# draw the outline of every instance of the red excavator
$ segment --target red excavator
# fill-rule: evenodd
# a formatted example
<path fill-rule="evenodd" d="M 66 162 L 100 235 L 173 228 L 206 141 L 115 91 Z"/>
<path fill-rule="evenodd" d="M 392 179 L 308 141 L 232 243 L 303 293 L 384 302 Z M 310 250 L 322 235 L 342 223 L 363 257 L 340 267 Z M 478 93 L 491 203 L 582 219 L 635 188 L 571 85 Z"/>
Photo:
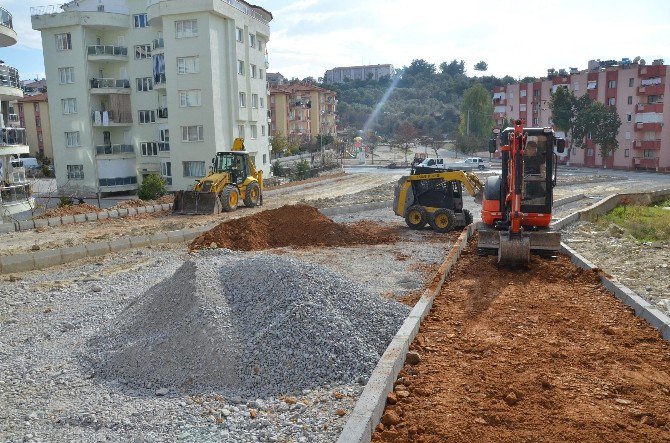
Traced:
<path fill-rule="evenodd" d="M 514 126 L 501 130 L 494 130 L 497 136 L 490 141 L 489 148 L 490 153 L 496 152 L 499 143 L 502 156 L 502 175 L 487 178 L 482 203 L 482 222 L 479 227 L 478 254 L 483 255 L 497 255 L 499 265 L 524 266 L 529 265 L 531 253 L 546 257 L 553 257 L 560 248 L 560 233 L 549 231 L 553 200 L 553 189 L 556 184 L 557 153 L 563 153 L 565 149 L 565 140 L 557 137 L 552 127 L 538 128 L 525 128 L 521 120 L 516 120 Z"/>

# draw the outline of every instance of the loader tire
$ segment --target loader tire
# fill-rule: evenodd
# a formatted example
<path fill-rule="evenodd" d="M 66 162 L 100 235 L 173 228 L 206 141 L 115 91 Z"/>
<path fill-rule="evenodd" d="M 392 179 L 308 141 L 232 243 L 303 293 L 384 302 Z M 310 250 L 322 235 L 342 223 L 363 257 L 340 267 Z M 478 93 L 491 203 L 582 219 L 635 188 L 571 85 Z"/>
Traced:
<path fill-rule="evenodd" d="M 261 193 L 259 184 L 255 182 L 251 182 L 246 189 L 244 200 L 244 205 L 247 207 L 252 208 L 258 205 Z"/>
<path fill-rule="evenodd" d="M 424 207 L 417 205 L 413 205 L 408 208 L 405 214 L 405 220 L 407 225 L 412 229 L 421 229 L 426 225 L 427 221 L 427 213 Z"/>
<path fill-rule="evenodd" d="M 221 200 L 222 208 L 224 212 L 230 212 L 236 210 L 239 202 L 239 193 L 238 189 L 234 186 L 228 184 L 221 193 L 220 200 Z"/>
<path fill-rule="evenodd" d="M 463 211 L 466 226 L 467 226 L 473 223 L 473 216 L 471 212 L 469 210 L 465 209 Z"/>
<path fill-rule="evenodd" d="M 434 231 L 444 233 L 452 231 L 456 226 L 455 215 L 453 211 L 449 209 L 442 208 L 435 211 L 430 219 L 430 224 Z"/>

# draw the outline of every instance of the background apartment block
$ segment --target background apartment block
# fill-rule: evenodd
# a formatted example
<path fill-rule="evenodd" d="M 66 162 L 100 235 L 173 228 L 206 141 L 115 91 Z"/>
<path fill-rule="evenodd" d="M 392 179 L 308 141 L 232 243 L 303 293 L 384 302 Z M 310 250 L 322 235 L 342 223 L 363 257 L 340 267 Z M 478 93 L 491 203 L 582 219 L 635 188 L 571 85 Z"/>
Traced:
<path fill-rule="evenodd" d="M 26 95 L 17 102 L 16 106 L 18 113 L 19 123 L 20 127 L 25 128 L 27 143 L 30 148 L 30 155 L 33 157 L 40 155 L 53 160 L 53 148 L 51 138 L 51 128 L 49 112 L 48 95 L 44 93 L 34 95 Z"/>
<path fill-rule="evenodd" d="M 266 71 L 268 65 L 266 47 L 272 15 L 262 8 L 237 0 L 104 0 L 82 0 L 57 7 L 32 8 L 32 27 L 41 31 L 49 96 L 56 175 L 59 187 L 74 188 L 87 192 L 124 192 L 136 190 L 143 176 L 156 172 L 166 178 L 171 189 L 185 189 L 206 174 L 216 152 L 230 149 L 234 138 L 241 136 L 259 168 L 269 173 L 269 156 Z"/>
<path fill-rule="evenodd" d="M 385 75 L 392 79 L 395 75 L 395 70 L 391 64 L 382 64 L 378 65 L 351 66 L 347 67 L 337 67 L 326 71 L 324 75 L 324 83 L 342 83 L 347 79 L 352 80 L 378 80 Z"/>
<path fill-rule="evenodd" d="M 332 91 L 310 84 L 294 83 L 296 84 L 270 85 L 270 108 L 271 134 L 279 134 L 285 136 L 309 140 L 318 135 L 336 135 L 336 93 Z"/>
<path fill-rule="evenodd" d="M 494 118 L 498 125 L 503 125 L 507 119 L 525 119 L 529 126 L 551 126 L 551 112 L 548 105 L 552 92 L 559 87 L 566 87 L 578 96 L 588 94 L 591 99 L 616 108 L 622 123 L 618 136 L 619 147 L 611 156 L 603 157 L 592 140 L 588 140 L 584 149 L 575 148 L 566 160 L 570 165 L 610 168 L 670 171 L 670 111 L 663 108 L 664 96 L 670 92 L 670 73 L 662 60 L 657 60 L 651 65 L 645 65 L 625 59 L 618 63 L 594 61 L 589 61 L 589 69 L 582 71 L 572 68 L 567 72 L 550 70 L 548 78 L 529 83 L 519 83 L 495 88 L 493 92 Z"/>

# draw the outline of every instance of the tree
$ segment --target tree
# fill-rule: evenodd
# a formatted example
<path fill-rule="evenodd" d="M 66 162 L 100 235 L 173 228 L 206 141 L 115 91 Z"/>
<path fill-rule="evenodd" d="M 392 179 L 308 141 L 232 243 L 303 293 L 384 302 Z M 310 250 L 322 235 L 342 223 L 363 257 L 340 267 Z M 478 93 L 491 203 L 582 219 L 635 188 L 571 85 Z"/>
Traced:
<path fill-rule="evenodd" d="M 429 63 L 422 59 L 416 59 L 411 62 L 410 66 L 405 68 L 403 74 L 405 76 L 431 75 L 435 73 L 435 65 Z"/>
<path fill-rule="evenodd" d="M 487 62 L 481 61 L 474 65 L 474 70 L 479 71 L 486 71 L 488 68 Z"/>
<path fill-rule="evenodd" d="M 276 131 L 270 139 L 271 151 L 275 156 L 284 153 L 288 149 L 289 143 L 287 138 Z"/>
<path fill-rule="evenodd" d="M 465 73 L 465 64 L 463 60 L 459 61 L 455 59 L 448 63 L 444 62 L 439 65 L 441 72 L 446 75 L 452 76 L 461 75 Z"/>
<path fill-rule="evenodd" d="M 612 154 L 618 147 L 617 137 L 621 124 L 620 118 L 614 107 L 609 107 L 599 102 L 594 102 L 591 107 L 590 111 L 594 122 L 591 133 L 593 141 L 598 145 L 602 156 L 606 157 Z"/>
<path fill-rule="evenodd" d="M 142 183 L 139 188 L 138 193 L 138 197 L 142 200 L 152 200 L 162 196 L 166 194 L 167 192 L 165 179 L 160 176 L 156 174 L 150 174 L 143 179 Z"/>
<path fill-rule="evenodd" d="M 407 155 L 412 149 L 412 144 L 417 140 L 418 133 L 415 127 L 412 123 L 406 121 L 401 124 L 397 129 L 393 141 L 393 145 L 399 148 L 404 155 L 405 159 L 405 163 L 407 163 Z"/>
<path fill-rule="evenodd" d="M 382 138 L 372 131 L 368 131 L 365 138 L 366 143 L 368 151 L 370 154 L 371 159 L 371 163 L 374 164 L 374 153 L 378 145 Z"/>

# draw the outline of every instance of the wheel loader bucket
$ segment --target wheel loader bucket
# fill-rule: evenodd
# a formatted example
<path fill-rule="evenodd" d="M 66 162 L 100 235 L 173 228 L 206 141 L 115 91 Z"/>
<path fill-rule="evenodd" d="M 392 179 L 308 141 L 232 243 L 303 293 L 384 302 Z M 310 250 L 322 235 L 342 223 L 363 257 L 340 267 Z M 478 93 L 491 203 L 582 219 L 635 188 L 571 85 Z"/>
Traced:
<path fill-rule="evenodd" d="M 217 194 L 213 192 L 183 191 L 176 191 L 173 206 L 173 214 L 196 215 L 202 215 L 217 214 L 222 212 L 222 204 Z"/>

